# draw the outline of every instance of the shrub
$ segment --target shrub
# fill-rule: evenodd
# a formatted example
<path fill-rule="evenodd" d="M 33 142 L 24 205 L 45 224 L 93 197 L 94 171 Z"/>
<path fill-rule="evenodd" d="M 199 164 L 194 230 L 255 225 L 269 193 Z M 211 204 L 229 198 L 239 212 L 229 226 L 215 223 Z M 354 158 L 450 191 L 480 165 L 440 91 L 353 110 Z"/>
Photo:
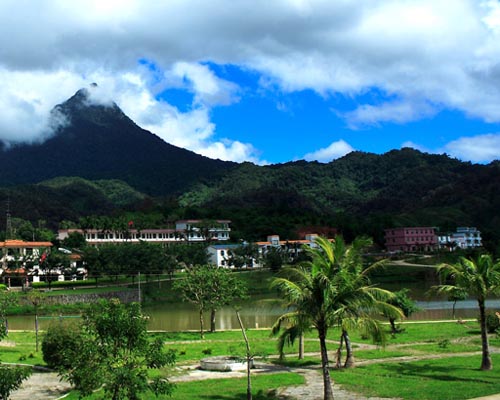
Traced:
<path fill-rule="evenodd" d="M 490 333 L 494 333 L 498 331 L 500 327 L 500 318 L 496 315 L 493 313 L 488 313 L 486 316 L 486 324 L 487 332 Z"/>
<path fill-rule="evenodd" d="M 31 367 L 13 367 L 1 365 L 0 368 L 0 399 L 9 399 L 11 392 L 19 388 L 24 380 L 28 378 L 31 375 L 32 371 Z"/>
<path fill-rule="evenodd" d="M 70 368 L 74 353 L 78 351 L 81 341 L 81 328 L 74 322 L 55 322 L 49 326 L 46 333 L 43 338 L 42 347 L 43 358 L 49 367 L 59 369 L 66 369 Z"/>

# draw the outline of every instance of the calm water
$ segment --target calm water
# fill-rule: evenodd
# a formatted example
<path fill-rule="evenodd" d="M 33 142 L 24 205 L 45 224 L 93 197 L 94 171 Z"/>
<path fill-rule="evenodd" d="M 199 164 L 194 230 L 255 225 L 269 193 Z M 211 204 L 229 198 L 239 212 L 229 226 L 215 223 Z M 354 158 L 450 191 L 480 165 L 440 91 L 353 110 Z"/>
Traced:
<path fill-rule="evenodd" d="M 144 308 L 145 313 L 150 316 L 148 323 L 148 329 L 153 330 L 178 331 L 199 330 L 199 314 L 192 305 L 184 303 L 173 303 Z M 269 328 L 284 310 L 276 299 L 259 299 L 246 302 L 241 308 L 240 313 L 245 328 Z M 411 316 L 409 320 L 427 320 L 452 319 L 452 302 L 436 300 L 430 301 L 417 301 L 418 305 L 422 310 Z M 216 321 L 217 329 L 238 329 L 239 327 L 235 312 L 232 307 L 227 307 L 218 311 Z M 476 301 L 468 300 L 456 303 L 456 318 L 475 318 L 478 314 Z M 14 316 L 9 318 L 9 328 L 15 330 L 29 330 L 34 329 L 34 316 Z M 46 329 L 51 322 L 59 320 L 59 316 L 49 317 L 41 317 L 39 321 L 40 329 Z M 500 310 L 500 300 L 487 301 L 487 309 Z M 205 316 L 205 327 L 209 329 L 209 315 L 208 312 Z"/>

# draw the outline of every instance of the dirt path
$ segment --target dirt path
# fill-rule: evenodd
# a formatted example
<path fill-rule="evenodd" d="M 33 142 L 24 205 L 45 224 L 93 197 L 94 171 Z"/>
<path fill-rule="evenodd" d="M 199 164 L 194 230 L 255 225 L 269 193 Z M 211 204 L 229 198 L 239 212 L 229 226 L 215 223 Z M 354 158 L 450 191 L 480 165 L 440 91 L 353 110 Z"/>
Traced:
<path fill-rule="evenodd" d="M 293 371 L 301 374 L 305 377 L 306 381 L 305 385 L 287 387 L 278 391 L 279 399 L 284 400 L 323 400 L 323 381 L 322 376 L 318 368 L 302 368 L 300 369 L 294 369 Z M 368 398 L 364 396 L 342 389 L 340 385 L 333 384 L 333 394 L 335 400 L 399 400 L 397 399 L 384 399 L 376 397 L 372 397 Z"/>
<path fill-rule="evenodd" d="M 254 369 L 252 369 L 252 375 L 286 372 L 291 372 L 298 373 L 304 376 L 306 381 L 305 385 L 293 386 L 278 389 L 276 394 L 280 400 L 293 400 L 297 399 L 304 400 L 323 400 L 323 382 L 319 367 L 297 368 L 290 368 L 267 363 L 256 363 Z M 183 382 L 210 379 L 241 378 L 246 377 L 246 371 L 217 372 L 209 371 L 204 371 L 192 366 L 180 368 L 181 375 L 172 378 L 172 382 Z M 338 385 L 333 384 L 334 398 L 337 400 L 397 400 L 395 399 L 383 399 L 373 397 L 369 398 L 344 390 Z"/>
<path fill-rule="evenodd" d="M 12 400 L 49 400 L 57 399 L 70 390 L 70 386 L 68 382 L 61 381 L 57 373 L 51 372 L 39 372 L 37 371 L 32 374 L 23 384 L 19 390 L 13 392 L 10 398 Z"/>
<path fill-rule="evenodd" d="M 277 390 L 278 398 L 282 400 L 321 400 L 323 396 L 323 380 L 318 366 L 298 368 L 290 368 L 268 363 L 256 363 L 256 368 L 252 370 L 252 375 L 286 372 L 294 372 L 303 375 L 306 381 L 304 385 L 284 387 Z M 61 381 L 56 373 L 50 372 L 34 372 L 21 388 L 13 393 L 11 397 L 12 400 L 46 400 L 59 398 L 70 389 L 70 384 Z M 205 371 L 199 369 L 197 365 L 178 367 L 179 375 L 172 378 L 172 382 L 181 382 L 196 381 L 208 379 L 241 378 L 246 377 L 246 371 L 235 371 L 227 372 Z M 449 357 L 449 354 L 429 354 L 358 361 L 356 365 L 364 365 L 377 363 L 398 362 L 409 362 L 413 361 Z M 390 399 L 374 397 L 367 397 L 342 389 L 341 385 L 333 384 L 334 398 L 338 400 L 399 400 L 394 398 Z M 480 352 L 454 353 L 453 357 L 467 356 L 474 354 L 480 354 Z M 500 350 L 494 347 L 490 350 L 495 353 Z M 500 399 L 500 397 L 491 396 L 487 399 Z"/>

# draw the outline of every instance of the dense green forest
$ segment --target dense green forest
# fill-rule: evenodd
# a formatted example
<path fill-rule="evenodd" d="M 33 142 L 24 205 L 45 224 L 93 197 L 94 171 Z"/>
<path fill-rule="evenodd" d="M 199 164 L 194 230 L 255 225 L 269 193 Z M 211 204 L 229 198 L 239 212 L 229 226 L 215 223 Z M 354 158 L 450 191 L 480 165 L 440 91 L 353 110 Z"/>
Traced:
<path fill-rule="evenodd" d="M 9 202 L 12 216 L 30 221 L 35 227 L 41 220 L 47 228 L 56 229 L 62 224 L 78 224 L 81 217 L 96 215 L 133 220 L 147 227 L 166 227 L 174 220 L 185 218 L 223 218 L 232 220 L 232 240 L 261 240 L 270 234 L 278 234 L 284 239 L 296 239 L 305 230 L 322 232 L 328 228 L 335 228 L 349 240 L 363 234 L 373 237 L 378 245 L 383 245 L 383 229 L 387 227 L 425 225 L 436 226 L 443 231 L 453 230 L 458 226 L 476 226 L 482 231 L 485 245 L 496 252 L 500 237 L 497 227 L 500 222 L 500 162 L 484 165 L 466 163 L 441 155 L 432 155 L 409 149 L 403 149 L 380 155 L 356 152 L 326 164 L 301 161 L 278 165 L 260 166 L 248 163 L 241 164 L 211 184 L 199 183 L 179 196 L 149 196 L 118 180 L 101 180 L 91 181 L 80 178 L 59 178 L 37 184 L 11 187 L 0 190 L 0 202 Z"/>
<path fill-rule="evenodd" d="M 18 220 L 26 237 L 32 225 L 32 237 L 43 228 L 55 230 L 62 226 L 76 226 L 82 217 L 106 216 L 112 219 L 131 219 L 145 227 L 164 227 L 181 218 L 232 219 L 232 240 L 261 240 L 271 234 L 278 234 L 284 239 L 295 239 L 305 232 L 341 232 L 348 241 L 362 234 L 370 235 L 378 245 L 383 245 L 383 228 L 399 226 L 434 226 L 444 231 L 453 230 L 458 226 L 474 226 L 482 231 L 484 242 L 490 251 L 495 251 L 500 241 L 500 161 L 484 165 L 462 162 L 444 155 L 427 154 L 408 148 L 391 151 L 382 155 L 354 152 L 329 163 L 299 161 L 273 165 L 259 166 L 249 163 L 240 164 L 210 159 L 166 143 L 157 136 L 139 127 L 114 104 L 107 106 L 90 104 L 87 89 L 82 89 L 65 102 L 55 107 L 54 115 L 64 114 L 68 122 L 52 137 L 42 143 L 27 144 L 0 149 L 0 203 Z M 6 218 L 0 218 L 0 232 L 5 232 Z"/>

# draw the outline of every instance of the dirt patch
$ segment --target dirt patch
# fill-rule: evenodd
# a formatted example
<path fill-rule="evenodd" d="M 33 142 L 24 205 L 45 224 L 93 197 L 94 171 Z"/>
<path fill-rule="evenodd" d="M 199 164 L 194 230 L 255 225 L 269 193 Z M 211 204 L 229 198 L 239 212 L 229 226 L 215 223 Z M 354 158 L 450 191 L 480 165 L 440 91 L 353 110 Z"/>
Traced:
<path fill-rule="evenodd" d="M 12 400 L 51 400 L 60 397 L 70 390 L 70 384 L 61 380 L 57 373 L 51 372 L 34 372 L 23 384 L 20 389 L 13 392 L 10 398 Z"/>

